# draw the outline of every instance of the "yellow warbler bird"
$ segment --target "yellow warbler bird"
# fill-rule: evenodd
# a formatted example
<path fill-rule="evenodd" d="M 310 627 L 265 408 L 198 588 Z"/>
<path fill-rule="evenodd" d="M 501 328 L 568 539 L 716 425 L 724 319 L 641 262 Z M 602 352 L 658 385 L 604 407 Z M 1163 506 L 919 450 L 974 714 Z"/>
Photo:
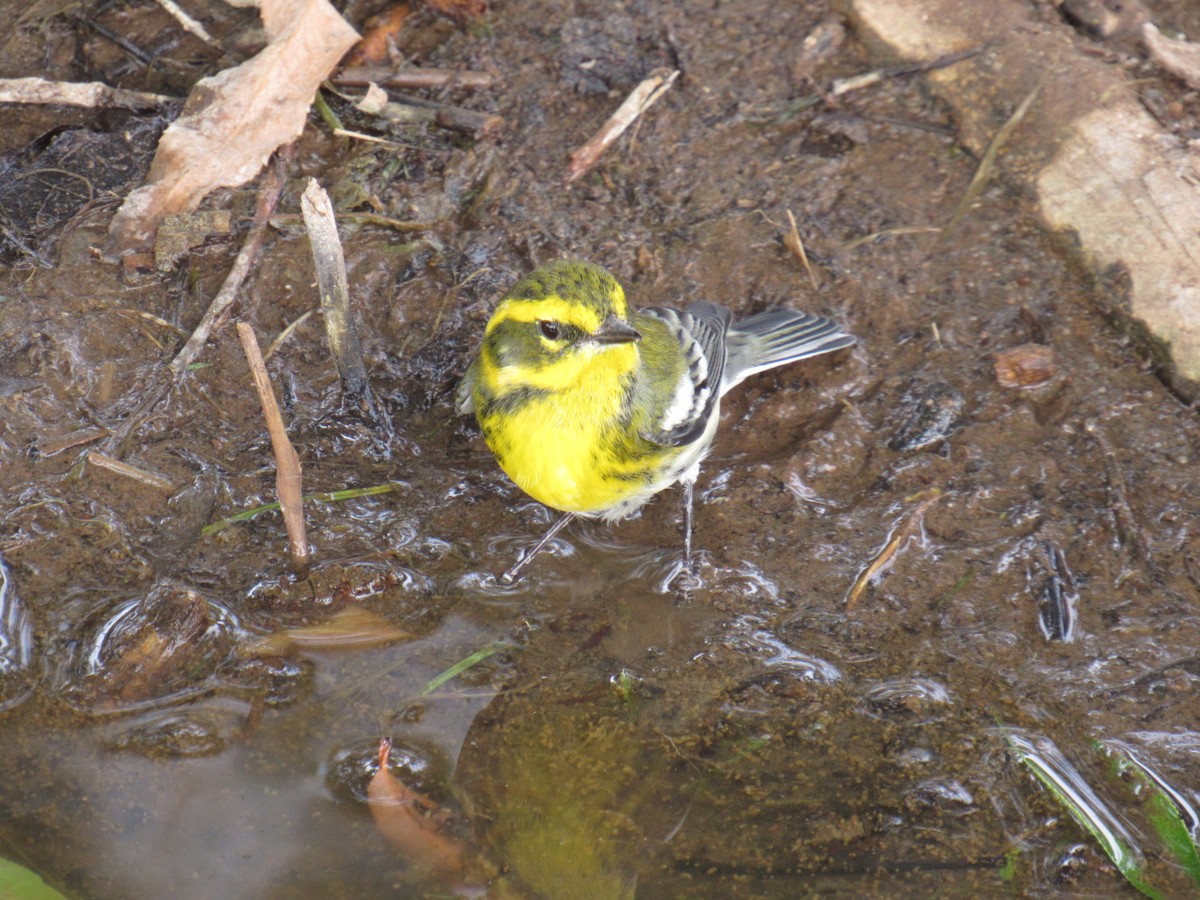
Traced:
<path fill-rule="evenodd" d="M 561 261 L 541 267 L 508 290 L 488 322 L 480 352 L 469 366 L 457 393 L 458 412 L 474 414 L 499 465 L 520 488 L 537 501 L 565 513 L 531 551 L 501 578 L 510 582 L 574 515 L 616 521 L 634 513 L 658 492 L 680 480 L 685 488 L 685 559 L 690 564 L 693 484 L 718 427 L 720 398 L 748 375 L 850 346 L 856 341 L 826 317 L 783 309 L 769 310 L 734 323 L 728 308 L 701 300 L 682 310 L 662 308 L 631 309 L 618 282 L 605 269 L 582 261 Z"/>

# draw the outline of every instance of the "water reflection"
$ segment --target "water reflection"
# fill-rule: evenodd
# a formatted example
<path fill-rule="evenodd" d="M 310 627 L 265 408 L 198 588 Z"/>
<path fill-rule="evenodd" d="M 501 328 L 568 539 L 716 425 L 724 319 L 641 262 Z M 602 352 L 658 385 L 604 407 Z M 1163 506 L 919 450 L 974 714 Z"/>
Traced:
<path fill-rule="evenodd" d="M 15 589 L 7 565 L 0 559 L 0 711 L 11 709 L 27 699 L 33 688 L 36 680 L 31 670 L 34 653 L 34 638 L 31 620 Z"/>

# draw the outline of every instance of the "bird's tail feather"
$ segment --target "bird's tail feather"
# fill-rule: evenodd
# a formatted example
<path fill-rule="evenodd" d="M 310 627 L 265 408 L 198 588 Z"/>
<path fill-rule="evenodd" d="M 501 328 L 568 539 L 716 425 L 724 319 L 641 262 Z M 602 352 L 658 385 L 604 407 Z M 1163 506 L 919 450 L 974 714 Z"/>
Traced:
<path fill-rule="evenodd" d="M 723 393 L 754 373 L 848 347 L 857 342 L 854 337 L 842 331 L 834 321 L 824 316 L 781 309 L 765 312 L 734 323 L 727 337 L 728 356 L 723 379 Z"/>

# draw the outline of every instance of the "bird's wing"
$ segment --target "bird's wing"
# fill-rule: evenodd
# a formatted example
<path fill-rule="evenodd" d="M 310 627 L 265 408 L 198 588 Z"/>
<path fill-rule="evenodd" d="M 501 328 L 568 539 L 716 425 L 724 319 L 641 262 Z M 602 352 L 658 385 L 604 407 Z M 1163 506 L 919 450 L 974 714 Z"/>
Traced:
<path fill-rule="evenodd" d="M 478 376 L 477 371 L 479 364 L 477 356 L 468 367 L 456 390 L 456 412 L 461 415 L 475 413 L 475 408 L 473 394 L 475 381 Z"/>
<path fill-rule="evenodd" d="M 657 307 L 640 310 L 662 321 L 678 341 L 687 365 L 676 385 L 670 402 L 666 405 L 654 431 L 642 437 L 662 446 L 685 446 L 703 435 L 719 401 L 726 358 L 726 336 L 731 323 L 731 312 L 724 307 L 702 301 L 691 305 L 684 311 Z"/>

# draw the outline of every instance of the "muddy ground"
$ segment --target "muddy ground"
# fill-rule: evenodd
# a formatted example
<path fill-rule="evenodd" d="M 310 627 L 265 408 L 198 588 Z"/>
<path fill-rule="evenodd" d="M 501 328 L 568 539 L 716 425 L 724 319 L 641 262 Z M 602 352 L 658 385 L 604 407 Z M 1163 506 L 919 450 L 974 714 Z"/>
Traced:
<path fill-rule="evenodd" d="M 317 303 L 308 247 L 295 213 L 307 176 L 319 178 L 344 212 L 371 210 L 429 227 L 408 233 L 346 220 L 342 237 L 374 386 L 397 425 L 389 439 L 344 410 L 317 315 L 295 329 L 269 361 L 312 493 L 395 483 L 393 492 L 307 508 L 316 569 L 308 581 L 290 579 L 282 524 L 273 512 L 209 535 L 203 526 L 272 499 L 274 465 L 234 328 L 223 328 L 178 389 L 119 454 L 165 480 L 149 486 L 89 463 L 76 431 L 116 429 L 204 312 L 231 264 L 240 236 L 195 248 L 176 270 L 130 280 L 98 254 L 114 204 L 146 164 L 157 122 L 126 113 L 0 108 L 8 185 L 116 168 L 117 153 L 88 144 L 98 133 L 129 147 L 128 170 L 60 228 L 47 205 L 0 270 L 0 551 L 5 571 L 0 698 L 0 831 L 6 850 L 76 897 L 440 896 L 377 832 L 363 799 L 380 735 L 393 737 L 402 777 L 454 812 L 448 832 L 473 849 L 468 879 L 520 897 L 728 897 L 1133 894 L 1099 848 L 1017 760 L 1015 739 L 1078 771 L 1126 827 L 1168 897 L 1198 890 L 1173 864 L 1096 741 L 1119 742 L 1192 802 L 1200 789 L 1200 556 L 1197 416 L 1158 380 L 1150 355 L 1105 314 L 1122 290 L 1121 272 L 1089 278 L 1064 242 L 1037 230 L 1025 198 L 996 177 L 974 206 L 949 227 L 978 162 L 956 144 L 954 121 L 910 74 L 829 100 L 830 81 L 881 66 L 822 3 L 502 3 L 467 28 L 419 12 L 399 41 L 412 63 L 495 72 L 494 88 L 425 96 L 503 116 L 506 127 L 490 139 L 410 126 L 390 133 L 407 151 L 335 138 L 315 115 L 295 151 L 280 212 L 238 306 L 265 345 Z M 499 473 L 473 424 L 453 415 L 453 391 L 499 293 L 538 264 L 573 255 L 610 267 L 639 306 L 716 299 L 744 315 L 779 303 L 831 315 L 861 340 L 853 350 L 756 377 L 726 399 L 721 433 L 698 486 L 699 587 L 685 598 L 671 581 L 682 552 L 679 492 L 666 492 L 626 524 L 577 524 L 511 589 L 493 579 L 551 520 Z M 249 52 L 248 15 L 204 8 L 225 52 L 203 47 L 149 1 L 39 10 L 4 48 L 4 74 L 89 79 L 174 93 Z M 1083 53 L 1106 55 L 1184 140 L 1200 137 L 1197 97 L 1130 51 L 1078 31 L 1046 3 L 1037 13 Z M 651 68 L 678 66 L 682 78 L 587 178 L 565 188 L 565 161 Z M 398 629 L 390 644 L 337 650 L 262 640 L 350 607 L 368 609 Z M 1051 378 L 1022 388 L 998 381 L 994 354 L 1029 343 L 1052 349 Z M 246 227 L 255 184 L 210 198 Z M 1200 35 L 1196 12 L 1163 0 L 1158 23 Z M 146 67 L 88 25 L 93 21 L 161 57 Z M 783 241 L 791 209 L 814 267 L 811 279 Z M 427 693 L 432 678 L 478 651 L 482 661 Z M 65 134 L 85 148 L 37 158 Z M 380 128 L 333 100 L 354 128 Z M 821 27 L 832 39 L 821 51 L 802 39 Z M 359 2 L 345 12 L 356 25 L 373 9 Z"/>

